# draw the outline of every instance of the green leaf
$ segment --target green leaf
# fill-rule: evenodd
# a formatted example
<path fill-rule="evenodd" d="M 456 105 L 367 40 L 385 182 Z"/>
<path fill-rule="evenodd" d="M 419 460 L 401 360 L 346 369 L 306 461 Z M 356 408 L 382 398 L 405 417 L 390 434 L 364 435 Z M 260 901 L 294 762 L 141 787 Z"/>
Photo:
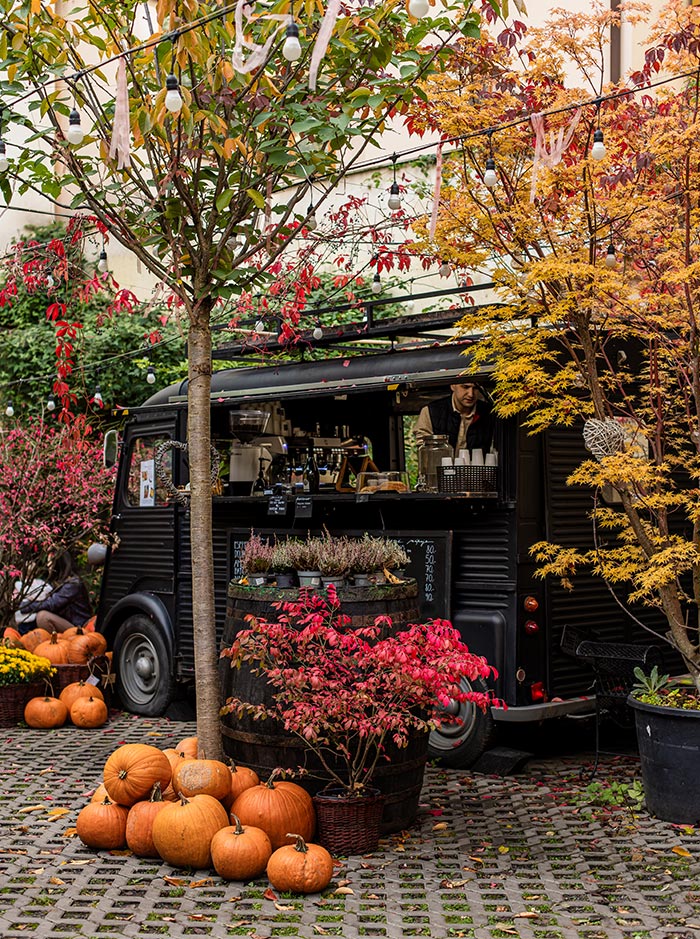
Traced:
<path fill-rule="evenodd" d="M 234 189 L 226 189 L 220 194 L 216 200 L 216 207 L 217 211 L 222 212 L 229 206 L 236 193 Z"/>
<path fill-rule="evenodd" d="M 261 209 L 265 207 L 265 197 L 261 193 L 254 189 L 247 189 L 246 193 L 257 208 Z"/>

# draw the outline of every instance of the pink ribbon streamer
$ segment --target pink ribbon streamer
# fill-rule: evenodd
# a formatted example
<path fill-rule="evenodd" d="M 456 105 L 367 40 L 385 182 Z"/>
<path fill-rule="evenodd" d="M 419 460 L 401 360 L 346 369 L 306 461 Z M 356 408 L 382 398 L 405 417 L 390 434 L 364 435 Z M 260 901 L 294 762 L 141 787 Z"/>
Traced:
<path fill-rule="evenodd" d="M 438 217 L 442 176 L 442 153 L 443 143 L 439 142 L 437 149 L 436 156 L 435 179 L 432 210 L 429 229 L 429 235 L 430 241 L 434 239 Z"/>
<path fill-rule="evenodd" d="M 535 135 L 535 143 L 531 185 L 530 202 L 535 201 L 537 177 L 540 165 L 552 168 L 560 163 L 563 154 L 569 146 L 583 110 L 579 108 L 575 111 L 567 128 L 560 127 L 555 137 L 553 130 L 549 135 L 549 150 L 547 146 L 544 123 L 544 115 L 538 113 L 531 116 L 531 122 Z"/>
<path fill-rule="evenodd" d="M 315 41 L 310 61 L 308 85 L 310 91 L 315 91 L 319 67 L 328 47 L 341 7 L 341 0 L 329 0 L 326 11 Z"/>
<path fill-rule="evenodd" d="M 125 57 L 121 56 L 118 63 L 116 83 L 115 106 L 112 135 L 109 153 L 110 159 L 117 158 L 117 168 L 121 170 L 130 167 L 130 129 L 129 98 Z"/>
<path fill-rule="evenodd" d="M 247 73 L 263 65 L 279 32 L 289 20 L 289 16 L 280 14 L 268 14 L 255 19 L 267 19 L 279 21 L 263 46 L 249 41 L 244 38 L 243 14 L 246 9 L 246 21 L 251 20 L 252 4 L 249 0 L 238 0 L 234 14 L 235 34 L 234 48 L 232 55 L 232 62 L 234 70 L 241 74 Z M 251 53 L 245 59 L 245 49 Z"/>

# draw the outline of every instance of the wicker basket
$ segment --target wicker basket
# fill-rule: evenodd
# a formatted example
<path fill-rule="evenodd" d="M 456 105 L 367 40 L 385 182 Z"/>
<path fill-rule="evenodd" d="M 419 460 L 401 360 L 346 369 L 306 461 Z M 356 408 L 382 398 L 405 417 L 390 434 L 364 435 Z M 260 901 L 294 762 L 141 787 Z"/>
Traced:
<path fill-rule="evenodd" d="M 111 682 L 110 663 L 106 655 L 93 657 L 87 664 L 61 664 L 55 665 L 56 675 L 51 681 L 56 698 L 66 686 L 74 682 L 87 680 L 91 675 L 98 679 L 98 684 L 103 693 L 111 690 Z"/>
<path fill-rule="evenodd" d="M 438 476 L 438 488 L 440 492 L 449 493 L 467 492 L 477 494 L 495 494 L 497 490 L 497 468 L 490 466 L 473 466 L 441 466 L 437 468 Z"/>
<path fill-rule="evenodd" d="M 14 726 L 23 719 L 25 705 L 31 698 L 44 695 L 46 687 L 46 682 L 42 680 L 29 683 L 20 683 L 7 685 L 0 687 L 0 726 L 5 727 Z"/>
<path fill-rule="evenodd" d="M 312 797 L 317 817 L 317 841 L 334 855 L 364 854 L 377 850 L 380 836 L 380 825 L 384 803 L 384 796 L 377 790 L 371 790 L 363 797 L 349 797 L 339 790 L 326 790 Z"/>

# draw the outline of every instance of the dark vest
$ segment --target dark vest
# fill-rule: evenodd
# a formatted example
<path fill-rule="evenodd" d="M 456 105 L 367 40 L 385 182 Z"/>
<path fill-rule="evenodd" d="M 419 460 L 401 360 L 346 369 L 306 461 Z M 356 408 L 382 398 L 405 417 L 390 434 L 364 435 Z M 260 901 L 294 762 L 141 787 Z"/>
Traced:
<path fill-rule="evenodd" d="M 432 402 L 428 407 L 434 434 L 446 435 L 452 447 L 456 448 L 461 422 L 461 415 L 453 409 L 451 396 Z M 486 402 L 477 401 L 474 417 L 467 431 L 467 449 L 481 448 L 485 451 L 491 448 L 493 426 L 490 407 Z"/>

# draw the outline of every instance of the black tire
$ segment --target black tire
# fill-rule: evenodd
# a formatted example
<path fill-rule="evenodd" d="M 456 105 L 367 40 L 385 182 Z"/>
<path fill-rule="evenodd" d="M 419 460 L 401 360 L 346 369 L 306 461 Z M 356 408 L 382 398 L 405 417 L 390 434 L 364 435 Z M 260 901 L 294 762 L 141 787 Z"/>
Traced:
<path fill-rule="evenodd" d="M 496 733 L 495 723 L 489 711 L 484 713 L 481 709 L 469 702 L 459 703 L 453 701 L 453 707 L 445 709 L 446 718 L 429 736 L 429 758 L 437 760 L 444 766 L 455 768 L 466 768 L 474 764 L 484 751 L 490 748 L 495 739 Z M 461 684 L 464 690 L 487 691 L 486 685 L 479 679 L 471 682 L 464 677 Z"/>
<path fill-rule="evenodd" d="M 126 619 L 119 629 L 114 642 L 114 653 L 117 693 L 123 708 L 129 712 L 146 716 L 161 716 L 174 697 L 176 682 L 174 677 L 171 649 L 153 621 L 143 614 L 136 614 Z"/>

